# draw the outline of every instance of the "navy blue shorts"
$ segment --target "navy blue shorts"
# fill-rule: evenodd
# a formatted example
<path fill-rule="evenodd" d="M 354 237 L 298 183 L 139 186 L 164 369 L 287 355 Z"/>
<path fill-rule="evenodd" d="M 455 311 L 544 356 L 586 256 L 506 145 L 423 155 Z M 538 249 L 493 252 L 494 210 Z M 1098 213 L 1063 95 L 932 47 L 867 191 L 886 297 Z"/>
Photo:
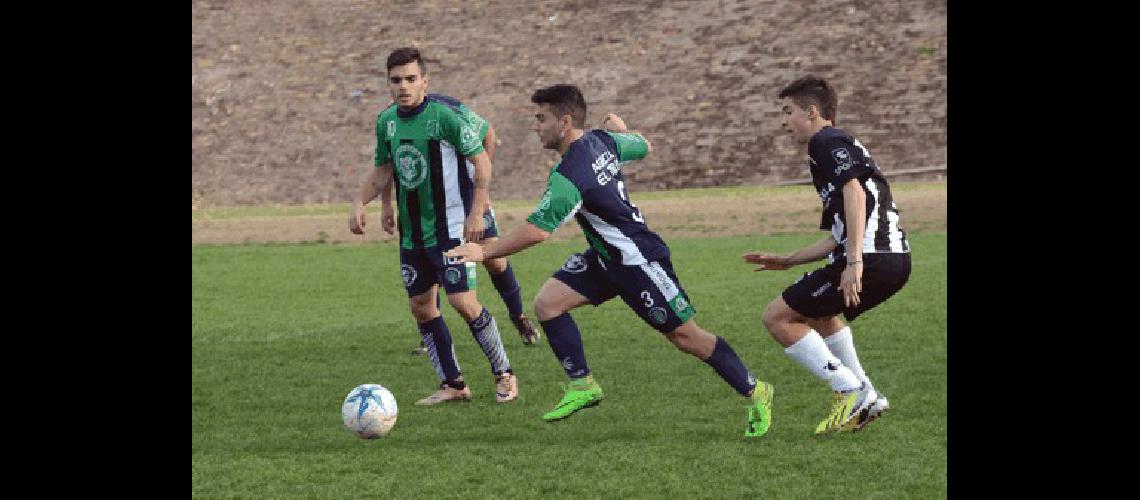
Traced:
<path fill-rule="evenodd" d="M 908 279 L 911 271 L 911 259 L 909 253 L 865 253 L 863 256 L 862 291 L 859 295 L 860 304 L 850 307 L 845 307 L 842 292 L 839 287 L 841 275 L 846 266 L 846 260 L 838 260 L 822 268 L 806 273 L 782 293 L 782 297 L 791 309 L 804 316 L 815 319 L 834 316 L 842 312 L 848 321 L 852 320 L 881 303 L 901 289 Z"/>
<path fill-rule="evenodd" d="M 593 248 L 571 255 L 554 277 L 585 297 L 595 306 L 601 304 L 618 295 L 642 320 L 661 333 L 670 333 L 693 317 L 696 312 L 674 272 L 669 258 L 647 263 L 639 266 L 626 266 L 618 262 L 605 263 Z"/>
<path fill-rule="evenodd" d="M 451 240 L 448 245 L 409 250 L 401 248 L 400 253 L 401 270 L 404 284 L 409 298 L 425 293 L 435 284 L 441 284 L 448 295 L 476 289 L 475 263 L 455 264 L 447 264 L 443 253 L 458 245 L 458 240 Z"/>

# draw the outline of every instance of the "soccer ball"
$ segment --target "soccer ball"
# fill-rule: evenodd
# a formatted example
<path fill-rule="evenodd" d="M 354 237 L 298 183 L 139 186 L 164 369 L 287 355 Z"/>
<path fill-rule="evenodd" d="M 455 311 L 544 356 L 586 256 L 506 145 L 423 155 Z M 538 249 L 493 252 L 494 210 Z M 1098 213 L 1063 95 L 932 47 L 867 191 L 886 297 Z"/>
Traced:
<path fill-rule="evenodd" d="M 351 432 L 362 439 L 374 439 L 387 435 L 396 423 L 398 410 L 395 397 L 389 390 L 379 384 L 363 384 L 350 391 L 342 406 L 342 416 L 344 425 Z"/>

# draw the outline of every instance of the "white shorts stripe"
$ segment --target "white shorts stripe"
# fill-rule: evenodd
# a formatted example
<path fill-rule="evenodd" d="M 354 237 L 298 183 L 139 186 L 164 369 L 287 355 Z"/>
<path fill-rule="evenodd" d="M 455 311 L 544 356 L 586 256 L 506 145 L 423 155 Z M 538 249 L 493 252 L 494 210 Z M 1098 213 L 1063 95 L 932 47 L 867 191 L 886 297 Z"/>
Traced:
<path fill-rule="evenodd" d="M 674 281 L 671 279 L 658 262 L 650 262 L 650 263 L 639 266 L 650 278 L 661 292 L 667 302 L 670 301 L 679 294 L 679 290 Z"/>

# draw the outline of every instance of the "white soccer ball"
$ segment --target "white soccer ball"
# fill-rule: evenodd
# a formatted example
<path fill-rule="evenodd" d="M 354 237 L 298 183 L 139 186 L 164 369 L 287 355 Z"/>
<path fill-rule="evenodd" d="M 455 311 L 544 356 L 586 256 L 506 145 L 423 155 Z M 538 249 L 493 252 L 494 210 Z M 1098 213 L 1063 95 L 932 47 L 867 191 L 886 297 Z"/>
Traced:
<path fill-rule="evenodd" d="M 344 425 L 351 432 L 362 439 L 373 439 L 385 436 L 389 433 L 396 423 L 398 411 L 395 396 L 386 388 L 377 384 L 362 384 L 351 391 L 346 398 L 342 406 L 342 416 Z"/>

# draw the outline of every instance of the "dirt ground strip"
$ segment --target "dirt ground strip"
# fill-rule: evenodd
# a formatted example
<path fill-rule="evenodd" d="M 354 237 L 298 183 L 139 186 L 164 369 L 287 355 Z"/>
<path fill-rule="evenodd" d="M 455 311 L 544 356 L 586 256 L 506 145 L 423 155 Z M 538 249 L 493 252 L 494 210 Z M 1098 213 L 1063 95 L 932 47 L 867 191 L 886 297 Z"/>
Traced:
<path fill-rule="evenodd" d="M 634 198 L 650 227 L 664 238 L 679 237 L 709 237 L 804 232 L 817 231 L 820 215 L 819 198 L 809 186 L 796 186 L 766 193 L 720 194 L 639 201 Z M 347 227 L 348 214 L 267 216 L 198 220 L 192 221 L 192 244 L 279 243 L 317 242 L 364 243 L 388 242 L 395 238 L 380 230 L 379 209 L 374 202 L 369 208 L 366 234 L 362 236 L 350 234 Z M 945 183 L 912 187 L 901 185 L 895 190 L 894 196 L 901 213 L 903 228 L 909 231 L 931 231 L 946 230 L 947 196 Z M 495 207 L 501 235 L 523 221 L 533 209 L 533 205 L 510 201 Z M 553 234 L 555 239 L 581 239 L 581 230 L 571 221 Z"/>

